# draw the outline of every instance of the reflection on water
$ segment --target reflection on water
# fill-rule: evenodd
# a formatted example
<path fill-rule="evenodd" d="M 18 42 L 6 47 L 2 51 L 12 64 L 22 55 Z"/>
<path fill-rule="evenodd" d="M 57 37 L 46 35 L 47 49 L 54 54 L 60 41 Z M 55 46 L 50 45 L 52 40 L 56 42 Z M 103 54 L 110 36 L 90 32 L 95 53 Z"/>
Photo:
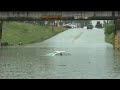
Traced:
<path fill-rule="evenodd" d="M 64 48 L 54 47 L 38 47 L 28 48 L 18 47 L 16 48 L 1 48 L 0 55 L 0 78 L 44 78 L 42 79 L 47 78 L 119 78 L 120 74 L 120 51 L 115 51 L 111 48 L 106 48 L 106 49 L 101 47 L 97 48 L 82 47 Z M 59 56 L 51 57 L 49 57 L 45 55 L 49 53 L 54 51 L 57 50 L 64 50 L 68 51 L 73 55 L 69 56 Z"/>
<path fill-rule="evenodd" d="M 114 68 L 116 72 L 120 73 L 120 50 L 114 50 L 114 60 L 115 64 Z"/>
<path fill-rule="evenodd" d="M 44 57 L 43 54 L 44 56 L 44 52 L 45 54 L 47 50 L 46 50 L 47 48 L 42 49 L 40 48 L 23 48 L 19 47 L 21 48 L 2 48 L 0 54 L 0 78 L 23 78 L 21 77 L 26 78 L 34 78 L 33 73 L 36 76 L 34 72 L 38 73 L 36 72 L 39 72 L 39 74 L 41 73 L 42 75 L 42 72 L 47 70 L 47 68 L 50 68 L 48 57 Z"/>

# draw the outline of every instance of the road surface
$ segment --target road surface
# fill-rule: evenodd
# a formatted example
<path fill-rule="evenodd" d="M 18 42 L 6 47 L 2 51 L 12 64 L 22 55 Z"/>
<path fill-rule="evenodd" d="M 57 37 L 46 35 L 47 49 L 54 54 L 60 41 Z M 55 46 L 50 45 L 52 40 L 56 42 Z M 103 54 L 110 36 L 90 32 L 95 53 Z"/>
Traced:
<path fill-rule="evenodd" d="M 80 28 L 76 28 L 74 29 L 70 29 L 63 32 L 55 36 L 40 43 L 31 44 L 17 48 L 13 47 L 14 48 L 5 48 L 1 49 L 0 64 L 0 78 L 14 78 L 43 79 L 109 79 L 113 78 L 115 79 L 120 78 L 120 59 L 119 55 L 115 55 L 119 53 L 119 51 L 115 51 L 113 50 L 113 46 L 111 44 L 105 43 L 104 38 L 104 30 L 102 29 L 92 29 L 92 30 Z M 59 50 L 65 50 L 71 53 L 71 55 L 69 56 L 57 56 L 51 57 L 53 56 L 46 56 L 46 54 Z"/>

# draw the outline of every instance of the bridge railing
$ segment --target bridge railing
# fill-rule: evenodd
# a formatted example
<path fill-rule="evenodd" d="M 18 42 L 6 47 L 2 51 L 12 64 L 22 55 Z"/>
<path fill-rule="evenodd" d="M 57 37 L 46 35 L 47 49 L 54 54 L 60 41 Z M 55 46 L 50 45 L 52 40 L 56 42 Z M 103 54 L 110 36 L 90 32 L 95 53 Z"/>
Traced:
<path fill-rule="evenodd" d="M 107 19 L 109 18 L 113 18 L 113 20 L 116 16 L 116 18 L 120 18 L 120 13 L 119 11 L 115 11 L 114 13 L 114 17 L 113 14 L 113 12 L 111 11 L 72 11 L 68 12 L 62 11 L 61 12 L 57 11 L 56 12 L 54 11 L 50 11 L 46 12 L 48 11 L 40 12 L 31 12 L 27 11 L 23 12 L 18 11 L 14 12 L 16 11 L 12 12 L 13 11 L 9 12 L 0 12 L 0 19 L 5 19 L 3 20 L 7 19 L 5 20 L 12 18 L 10 19 L 14 19 L 25 18 L 23 19 L 27 18 L 26 19 L 30 18 L 35 19 L 42 19 L 44 17 L 48 19 L 52 19 L 53 18 L 53 20 L 55 16 L 56 19 L 56 16 L 59 16 L 59 19 L 64 19 L 64 18 L 68 19 L 66 18 L 77 19 L 75 18 L 80 19 L 90 19 L 88 18 L 92 19 L 92 18 L 94 19 L 96 19 L 94 18 L 99 19 L 103 17 Z M 51 18 L 50 18 L 48 17 L 53 17 Z"/>

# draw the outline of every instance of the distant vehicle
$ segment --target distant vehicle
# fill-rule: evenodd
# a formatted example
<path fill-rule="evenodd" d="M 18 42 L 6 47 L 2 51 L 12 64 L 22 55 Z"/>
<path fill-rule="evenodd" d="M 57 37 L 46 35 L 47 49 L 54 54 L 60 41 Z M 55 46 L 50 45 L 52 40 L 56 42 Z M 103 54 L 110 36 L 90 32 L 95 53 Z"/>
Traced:
<path fill-rule="evenodd" d="M 65 51 L 55 51 L 52 53 L 47 54 L 47 56 L 66 56 L 71 55 L 69 52 Z"/>
<path fill-rule="evenodd" d="M 95 28 L 103 28 L 102 23 L 101 25 L 100 21 L 97 21 Z"/>
<path fill-rule="evenodd" d="M 93 29 L 93 25 L 92 24 L 88 24 L 87 27 L 87 29 Z"/>

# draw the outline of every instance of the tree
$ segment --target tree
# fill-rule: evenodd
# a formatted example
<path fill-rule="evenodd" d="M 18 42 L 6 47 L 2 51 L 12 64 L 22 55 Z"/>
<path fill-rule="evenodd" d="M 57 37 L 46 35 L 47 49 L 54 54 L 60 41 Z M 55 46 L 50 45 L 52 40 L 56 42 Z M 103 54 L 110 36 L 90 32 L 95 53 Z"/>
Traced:
<path fill-rule="evenodd" d="M 109 34 L 114 33 L 115 28 L 114 24 L 109 23 L 108 25 L 107 23 L 105 30 L 105 34 Z"/>

